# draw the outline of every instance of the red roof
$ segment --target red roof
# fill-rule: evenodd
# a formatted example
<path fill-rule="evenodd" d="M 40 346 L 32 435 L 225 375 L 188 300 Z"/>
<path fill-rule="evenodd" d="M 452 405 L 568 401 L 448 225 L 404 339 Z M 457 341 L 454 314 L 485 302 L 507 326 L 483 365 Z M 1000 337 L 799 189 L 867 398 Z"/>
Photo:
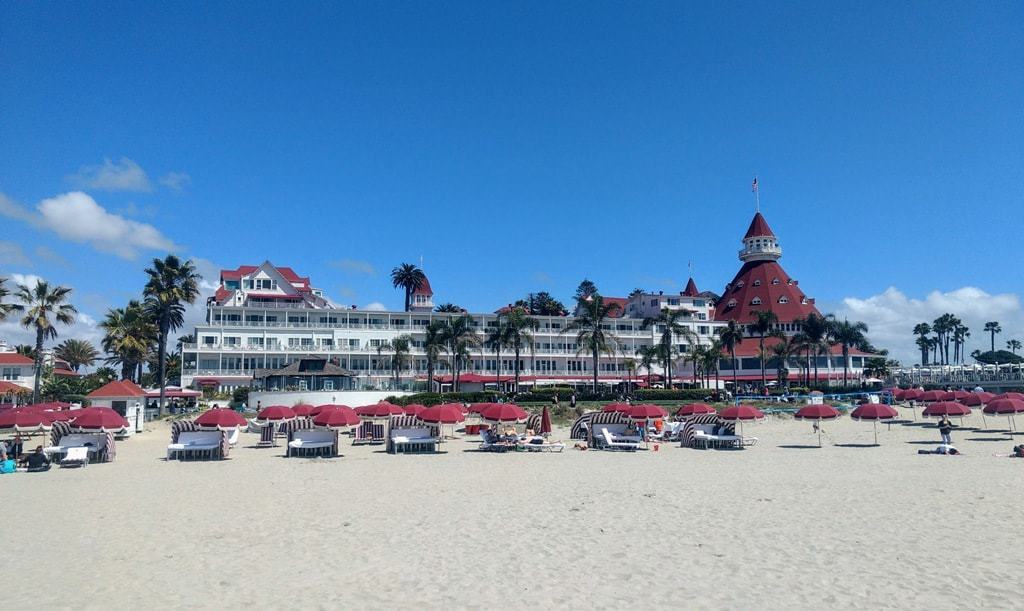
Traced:
<path fill-rule="evenodd" d="M 727 286 L 716 305 L 715 320 L 735 320 L 740 323 L 749 324 L 756 320 L 755 311 L 773 311 L 781 323 L 790 323 L 811 313 L 819 313 L 812 299 L 807 299 L 795 281 L 791 279 L 777 261 L 748 261 L 741 268 L 733 280 Z"/>
<path fill-rule="evenodd" d="M 145 397 L 146 393 L 143 389 L 133 382 L 128 380 L 113 381 L 93 391 L 86 396 L 89 398 L 109 398 L 132 397 Z"/>
<path fill-rule="evenodd" d="M 625 315 L 628 302 L 628 298 L 614 297 L 603 297 L 603 301 L 605 305 L 615 304 L 619 308 L 613 309 L 609 312 L 609 318 L 621 318 Z"/>
<path fill-rule="evenodd" d="M 766 220 L 760 212 L 757 212 L 753 218 L 749 227 L 743 239 L 745 240 L 752 237 L 775 237 L 775 235 L 769 226 Z"/>
<path fill-rule="evenodd" d="M 229 297 L 234 296 L 234 291 L 232 290 L 221 287 L 219 287 L 215 293 L 214 297 L 215 301 L 219 304 L 225 301 Z"/>
<path fill-rule="evenodd" d="M 234 270 L 220 270 L 221 281 L 228 280 L 238 280 L 257 271 L 260 266 L 244 265 Z M 308 277 L 300 277 L 289 267 L 281 267 L 273 266 L 278 273 L 289 282 L 303 285 L 308 287 L 310 280 Z"/>
<path fill-rule="evenodd" d="M 413 291 L 412 295 L 422 295 L 431 296 L 433 295 L 432 288 L 428 279 L 424 275 L 423 281 L 417 289 Z"/>
<path fill-rule="evenodd" d="M 694 297 L 699 296 L 699 292 L 695 283 L 694 278 L 690 277 L 686 286 L 681 296 Z"/>
<path fill-rule="evenodd" d="M 30 358 L 15 352 L 2 352 L 0 355 L 0 364 L 7 365 L 33 365 L 34 361 Z"/>
<path fill-rule="evenodd" d="M 9 381 L 0 380 L 0 394 L 30 392 L 27 388 L 20 386 Z"/>
<path fill-rule="evenodd" d="M 79 377 L 82 375 L 70 369 L 58 368 L 53 369 L 53 375 L 64 377 Z"/>

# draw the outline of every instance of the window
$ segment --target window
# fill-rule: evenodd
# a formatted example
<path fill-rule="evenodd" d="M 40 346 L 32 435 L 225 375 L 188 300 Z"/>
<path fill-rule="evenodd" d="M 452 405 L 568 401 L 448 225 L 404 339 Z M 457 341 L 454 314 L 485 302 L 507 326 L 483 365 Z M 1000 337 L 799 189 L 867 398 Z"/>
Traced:
<path fill-rule="evenodd" d="M 761 285 L 761 281 L 759 280 L 754 280 L 752 284 L 752 285 L 756 287 Z"/>
<path fill-rule="evenodd" d="M 202 343 L 207 346 L 212 346 L 216 345 L 216 336 L 202 336 Z"/>
<path fill-rule="evenodd" d="M 731 298 L 727 304 L 727 308 L 732 308 L 736 306 L 737 304 L 736 300 Z"/>
<path fill-rule="evenodd" d="M 247 340 L 247 345 L 251 347 L 262 347 L 264 344 L 264 339 L 260 337 L 249 337 Z"/>
<path fill-rule="evenodd" d="M 288 338 L 288 345 L 290 348 L 294 348 L 299 346 L 300 345 L 299 340 L 300 342 L 299 338 Z"/>
<path fill-rule="evenodd" d="M 323 390 L 328 391 L 333 391 L 334 389 L 334 381 L 329 379 L 323 381 Z"/>
<path fill-rule="evenodd" d="M 779 298 L 778 303 L 783 304 L 785 304 L 789 302 L 788 298 L 784 295 Z"/>
<path fill-rule="evenodd" d="M 760 305 L 762 302 L 760 298 L 758 297 L 754 297 L 751 301 L 751 305 Z"/>
<path fill-rule="evenodd" d="M 324 338 L 326 339 L 321 339 L 320 342 L 321 346 L 331 348 L 334 346 L 334 340 L 330 338 Z"/>
<path fill-rule="evenodd" d="M 15 380 L 20 378 L 20 368 L 3 368 L 3 380 Z"/>
<path fill-rule="evenodd" d="M 708 335 L 709 333 L 709 326 L 701 325 L 702 326 L 698 326 L 698 334 L 704 335 Z"/>
<path fill-rule="evenodd" d="M 680 304 L 680 300 L 677 298 L 669 298 L 668 301 L 668 305 L 671 306 L 677 306 Z"/>
<path fill-rule="evenodd" d="M 658 299 L 653 299 L 651 300 L 650 301 L 650 306 L 655 307 L 659 306 L 658 305 Z"/>
<path fill-rule="evenodd" d="M 255 279 L 255 288 L 259 290 L 276 290 L 277 286 L 275 281 L 271 279 L 265 279 L 261 278 L 259 279 Z"/>
<path fill-rule="evenodd" d="M 780 284 L 780 282 L 778 278 L 773 278 L 771 282 L 772 285 L 776 285 Z"/>

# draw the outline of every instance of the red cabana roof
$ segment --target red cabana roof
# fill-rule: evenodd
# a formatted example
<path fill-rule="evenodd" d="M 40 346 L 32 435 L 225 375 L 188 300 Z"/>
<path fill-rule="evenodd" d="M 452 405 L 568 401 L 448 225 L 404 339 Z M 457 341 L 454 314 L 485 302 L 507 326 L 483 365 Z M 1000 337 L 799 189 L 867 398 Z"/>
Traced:
<path fill-rule="evenodd" d="M 87 398 L 95 399 L 99 398 L 146 397 L 146 393 L 143 389 L 133 382 L 129 380 L 122 380 L 120 381 L 112 381 L 86 395 Z"/>

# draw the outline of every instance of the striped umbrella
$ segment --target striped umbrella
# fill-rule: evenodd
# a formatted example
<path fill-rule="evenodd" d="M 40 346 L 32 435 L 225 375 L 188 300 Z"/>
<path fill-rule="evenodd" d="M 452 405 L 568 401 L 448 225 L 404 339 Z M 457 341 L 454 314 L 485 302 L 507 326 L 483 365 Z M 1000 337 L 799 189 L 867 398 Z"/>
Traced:
<path fill-rule="evenodd" d="M 837 420 L 840 416 L 840 412 L 830 405 L 824 404 L 811 404 L 800 408 L 794 415 L 794 419 L 814 422 L 818 435 L 818 444 L 821 448 L 821 429 L 820 422 L 828 420 Z"/>
<path fill-rule="evenodd" d="M 856 421 L 861 421 L 868 420 L 873 422 L 875 445 L 878 445 L 877 430 L 877 423 L 881 420 L 892 420 L 898 416 L 898 412 L 893 408 L 887 405 L 880 403 L 868 403 L 859 406 L 851 412 L 851 418 Z"/>

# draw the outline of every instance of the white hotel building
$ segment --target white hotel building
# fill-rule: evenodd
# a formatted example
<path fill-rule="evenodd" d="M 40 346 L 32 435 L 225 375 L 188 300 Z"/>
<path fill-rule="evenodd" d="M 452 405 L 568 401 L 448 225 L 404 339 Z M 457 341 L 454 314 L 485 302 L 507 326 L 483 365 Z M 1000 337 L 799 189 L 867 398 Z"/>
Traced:
<path fill-rule="evenodd" d="M 298 276 L 292 269 L 266 263 L 221 272 L 218 292 L 208 300 L 206 321 L 194 330 L 195 343 L 183 345 L 182 385 L 226 390 L 250 384 L 257 370 L 278 369 L 304 358 L 324 358 L 355 375 L 348 382 L 352 388 L 330 388 L 324 390 L 394 390 L 389 353 L 377 348 L 404 334 L 413 338 L 408 370 L 401 372 L 402 387 L 412 388 L 412 381 L 426 381 L 426 360 L 423 350 L 423 329 L 432 321 L 461 315 L 434 312 L 433 292 L 428 282 L 413 295 L 411 312 L 368 311 L 334 304 L 305 277 Z M 657 314 L 664 307 L 691 310 L 687 323 L 702 343 L 710 343 L 720 323 L 715 323 L 713 299 L 699 292 L 691 279 L 685 290 L 677 294 L 638 294 L 628 298 L 605 298 L 621 305 L 619 315 L 609 321 L 608 328 L 618 339 L 618 353 L 600 357 L 598 378 L 606 384 L 620 384 L 629 376 L 623 359 L 634 358 L 638 347 L 655 344 L 660 334 L 658 327 L 642 329 L 643 318 Z M 534 334 L 533 350 L 526 350 L 520 357 L 521 386 L 561 383 L 585 383 L 592 379 L 592 359 L 585 353 L 579 355 L 574 333 L 562 333 L 572 316 L 536 316 L 540 326 Z M 503 349 L 500 366 L 493 352 L 482 344 L 487 329 L 496 324 L 498 313 L 469 314 L 481 340 L 459 377 L 464 390 L 496 382 L 509 383 L 514 373 L 514 357 Z M 692 374 L 692 367 L 679 362 L 674 368 L 674 376 L 684 380 Z M 438 363 L 436 374 L 442 382 L 450 372 L 446 363 Z M 683 341 L 678 346 L 683 353 L 692 348 Z"/>

